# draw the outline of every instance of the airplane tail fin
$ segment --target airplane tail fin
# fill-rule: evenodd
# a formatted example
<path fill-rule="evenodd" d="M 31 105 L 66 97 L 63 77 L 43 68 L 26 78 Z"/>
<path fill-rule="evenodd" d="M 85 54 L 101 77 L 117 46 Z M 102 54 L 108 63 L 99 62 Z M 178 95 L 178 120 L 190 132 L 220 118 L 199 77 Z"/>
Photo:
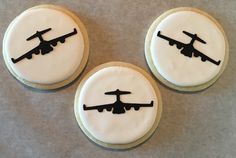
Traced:
<path fill-rule="evenodd" d="M 118 95 L 131 94 L 131 92 L 127 91 L 121 91 L 118 89 L 115 91 L 105 92 L 105 95 Z"/>
<path fill-rule="evenodd" d="M 204 44 L 206 44 L 206 42 L 202 39 L 197 36 L 197 34 L 192 34 L 186 31 L 183 31 L 183 33 L 192 38 L 193 39 L 194 39 Z"/>
<path fill-rule="evenodd" d="M 51 28 L 46 29 L 41 31 L 38 31 L 33 35 L 26 39 L 28 41 L 35 38 L 40 36 L 45 33 L 51 30 Z"/>

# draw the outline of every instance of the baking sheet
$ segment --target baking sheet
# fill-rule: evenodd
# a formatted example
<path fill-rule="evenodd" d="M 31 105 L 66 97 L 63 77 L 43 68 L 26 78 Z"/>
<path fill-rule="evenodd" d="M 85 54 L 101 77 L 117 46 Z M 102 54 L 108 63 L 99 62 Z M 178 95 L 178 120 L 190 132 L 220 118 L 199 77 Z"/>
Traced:
<path fill-rule="evenodd" d="M 90 43 L 90 57 L 87 66 L 81 76 L 82 77 L 89 71 L 96 66 L 103 63 L 111 61 L 122 61 L 134 64 L 142 68 L 150 73 L 144 58 L 144 40 L 148 29 L 151 23 L 163 12 L 171 8 L 185 6 L 196 7 L 206 11 L 218 20 L 224 28 L 229 40 L 230 50 L 230 57 L 228 66 L 218 81 L 212 86 L 204 91 L 190 94 L 181 93 L 168 89 L 157 81 L 163 97 L 163 114 L 158 128 L 154 135 L 145 143 L 131 150 L 125 151 L 117 151 L 105 150 L 91 142 L 85 137 L 79 128 L 75 119 L 73 111 L 73 104 L 75 92 L 80 80 L 77 80 L 71 85 L 57 91 L 44 92 L 27 88 L 18 82 L 11 76 L 7 70 L 2 57 L 0 63 L 0 157 L 15 158 L 39 158 L 46 157 L 50 158 L 99 157 L 107 158 L 126 157 L 144 157 L 148 158 L 152 157 L 185 158 L 201 158 L 205 157 L 212 158 L 219 157 L 230 158 L 235 157 L 236 153 L 236 86 L 235 82 L 236 58 L 235 51 L 236 39 L 235 35 L 236 29 L 236 1 L 232 0 L 216 0 L 212 1 L 208 0 L 178 0 L 174 1 L 170 0 L 97 0 L 50 0 L 46 1 L 20 0 L 0 0 L 0 33 L 1 41 L 8 25 L 16 16 L 26 9 L 35 5 L 47 3 L 61 5 L 75 12 L 86 26 L 89 35 Z M 2 42 L 0 46 L 2 50 Z"/>

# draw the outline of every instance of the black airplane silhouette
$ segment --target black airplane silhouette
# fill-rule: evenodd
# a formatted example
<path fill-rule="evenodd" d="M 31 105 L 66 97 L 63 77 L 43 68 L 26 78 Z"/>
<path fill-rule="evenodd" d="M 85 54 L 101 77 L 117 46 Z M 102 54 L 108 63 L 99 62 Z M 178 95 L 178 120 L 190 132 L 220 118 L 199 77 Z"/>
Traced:
<path fill-rule="evenodd" d="M 12 58 L 11 59 L 14 64 L 26 58 L 29 59 L 31 59 L 33 54 L 38 55 L 40 52 L 43 55 L 50 53 L 57 44 L 57 42 L 59 42 L 64 43 L 66 38 L 67 38 L 76 34 L 77 34 L 77 30 L 74 28 L 73 32 L 69 33 L 59 37 L 53 39 L 48 41 L 43 39 L 42 35 L 51 30 L 51 28 L 46 29 L 41 31 L 38 31 L 33 35 L 25 40 L 29 41 L 37 37 L 40 41 L 40 44 L 36 47 L 29 51 L 23 55 L 16 59 Z"/>
<path fill-rule="evenodd" d="M 186 44 L 173 39 L 166 36 L 162 35 L 160 31 L 159 31 L 157 35 L 159 37 L 168 41 L 170 46 L 176 45 L 177 49 L 183 49 L 179 52 L 184 55 L 191 58 L 192 56 L 196 57 L 200 56 L 201 57 L 201 61 L 204 62 L 207 60 L 212 63 L 216 65 L 219 65 L 221 61 L 216 61 L 205 55 L 201 52 L 195 49 L 193 45 L 194 42 L 197 41 L 201 42 L 201 43 L 205 44 L 207 43 L 196 35 L 198 34 L 192 34 L 186 31 L 183 31 L 183 33 L 187 35 L 193 39 L 189 42 L 191 43 Z"/>
<path fill-rule="evenodd" d="M 102 112 L 105 108 L 108 112 L 109 111 L 113 110 L 112 111 L 113 114 L 122 114 L 126 112 L 126 110 L 130 110 L 133 107 L 136 111 L 140 109 L 140 107 L 153 107 L 153 101 L 150 101 L 152 102 L 148 104 L 134 103 L 123 103 L 120 99 L 120 95 L 132 94 L 128 91 L 121 91 L 118 89 L 115 91 L 105 92 L 105 95 L 116 95 L 116 101 L 113 103 L 101 105 L 93 106 L 91 106 L 87 107 L 84 103 L 83 108 L 85 110 L 98 110 L 98 112 Z"/>

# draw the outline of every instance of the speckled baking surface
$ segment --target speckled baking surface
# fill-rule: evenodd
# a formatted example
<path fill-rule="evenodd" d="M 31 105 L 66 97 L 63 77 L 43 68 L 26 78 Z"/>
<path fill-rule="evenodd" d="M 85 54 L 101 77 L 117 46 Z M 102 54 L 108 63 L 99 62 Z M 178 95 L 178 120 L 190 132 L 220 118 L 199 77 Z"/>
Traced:
<path fill-rule="evenodd" d="M 105 150 L 91 142 L 86 138 L 78 126 L 73 111 L 73 106 L 74 96 L 80 80 L 77 80 L 71 85 L 59 90 L 50 92 L 44 92 L 31 89 L 25 87 L 14 79 L 7 70 L 1 54 L 0 68 L 0 157 L 7 158 L 80 158 L 101 157 L 105 158 L 132 157 L 138 158 L 141 157 L 148 158 L 152 157 L 169 158 L 234 158 L 236 154 L 236 56 L 236 1 L 234 0 L 178 0 L 174 1 L 170 0 L 134 0 L 130 1 L 124 0 L 53 0 L 49 1 L 17 0 L 0 0 L 0 36 L 2 41 L 4 33 L 9 23 L 20 13 L 26 9 L 39 4 L 43 4 L 47 3 L 61 5 L 75 12 L 86 26 L 89 35 L 90 43 L 90 56 L 87 66 L 81 76 L 83 76 L 94 67 L 100 64 L 111 61 L 120 61 L 132 63 L 142 68 L 150 73 L 144 57 L 144 40 L 148 29 L 151 23 L 163 12 L 171 8 L 185 6 L 196 7 L 207 12 L 218 20 L 224 28 L 229 40 L 230 56 L 228 66 L 218 81 L 212 86 L 204 91 L 190 94 L 176 92 L 165 87 L 157 81 L 159 87 L 163 98 L 163 111 L 161 120 L 158 129 L 152 137 L 145 143 L 131 150 L 123 151 L 119 151 Z M 0 48 L 2 51 L 2 43 L 1 41 Z"/>

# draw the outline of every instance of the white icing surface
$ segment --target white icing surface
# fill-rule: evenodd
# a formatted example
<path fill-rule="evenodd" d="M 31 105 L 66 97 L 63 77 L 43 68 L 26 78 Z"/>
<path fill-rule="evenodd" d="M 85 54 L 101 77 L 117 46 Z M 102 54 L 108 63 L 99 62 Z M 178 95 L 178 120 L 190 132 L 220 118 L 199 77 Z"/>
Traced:
<path fill-rule="evenodd" d="M 213 21 L 207 17 L 200 14 L 196 12 L 190 11 L 179 11 L 165 17 L 158 25 L 152 37 L 150 49 L 153 63 L 157 70 L 165 79 L 178 86 L 193 86 L 205 83 L 215 77 L 219 72 L 223 62 L 225 53 L 225 41 L 224 37 L 222 33 Z M 169 42 L 157 36 L 158 31 L 161 31 L 161 34 L 186 44 L 190 42 L 191 38 L 183 33 L 184 30 L 194 34 L 196 33 L 200 38 L 207 42 L 207 44 L 204 44 L 197 41 L 194 42 L 193 46 L 199 51 L 216 61 L 221 60 L 221 64 L 218 66 L 208 61 L 202 62 L 200 57 L 194 57 L 190 58 L 183 55 L 176 47 L 176 45 L 172 46 L 169 45 Z"/>
<path fill-rule="evenodd" d="M 51 84 L 59 82 L 64 80 L 71 76 L 75 72 L 79 66 L 81 62 L 83 56 L 84 48 L 84 42 L 82 34 L 79 27 L 76 23 L 71 17 L 64 13 L 60 11 L 54 9 L 40 8 L 28 10 L 19 15 L 11 24 L 8 29 L 5 38 L 4 52 L 7 53 L 7 59 L 11 67 L 17 76 L 30 82 L 42 84 Z M 22 55 L 39 45 L 39 39 L 37 38 L 33 39 L 29 41 L 26 41 L 27 38 L 39 31 L 47 29 L 48 28 L 52 28 L 52 30 L 42 35 L 45 40 L 50 40 L 69 33 L 76 27 L 78 33 L 65 39 L 65 43 L 58 42 L 56 47 L 54 47 L 54 50 L 48 54 L 44 55 L 39 54 L 38 56 L 34 54 L 31 60 L 24 59 L 15 64 L 11 60 L 11 58 L 17 58 Z"/>
<path fill-rule="evenodd" d="M 155 91 L 149 81 L 140 73 L 130 68 L 117 66 L 113 66 L 106 68 L 102 69 L 90 76 L 83 86 L 80 92 L 79 99 L 79 103 L 77 107 L 77 113 L 79 110 L 79 116 L 85 128 L 97 139 L 101 141 L 106 143 L 117 144 L 124 144 L 132 142 L 140 138 L 146 134 L 152 127 L 155 122 L 158 104 L 157 97 Z M 121 101 L 127 103 L 149 103 L 153 100 L 154 102 L 153 107 L 141 107 L 137 112 L 132 108 L 128 111 L 122 114 L 114 114 L 105 110 L 105 108 L 103 112 L 98 112 L 97 110 L 93 110 L 83 111 L 83 104 L 86 104 L 86 106 L 92 106 L 104 104 L 112 103 L 116 101 L 116 96 L 110 95 L 105 95 L 104 92 L 113 91 L 117 89 L 125 91 L 130 91 L 132 94 L 125 95 L 121 95 Z"/>

